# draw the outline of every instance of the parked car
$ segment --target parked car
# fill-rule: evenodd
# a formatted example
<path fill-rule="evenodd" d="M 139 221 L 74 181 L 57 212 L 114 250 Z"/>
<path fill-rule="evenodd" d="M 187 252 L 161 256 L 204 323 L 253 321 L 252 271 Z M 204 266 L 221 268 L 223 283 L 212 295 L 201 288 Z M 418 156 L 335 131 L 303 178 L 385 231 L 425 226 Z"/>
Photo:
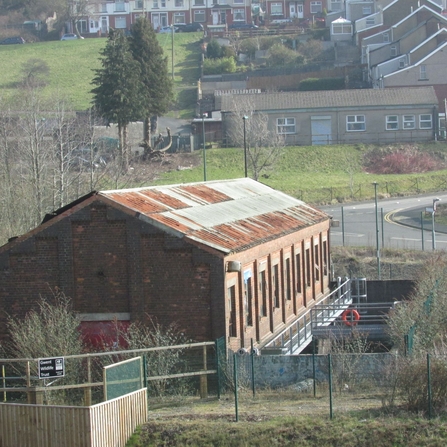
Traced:
<path fill-rule="evenodd" d="M 203 31 L 204 29 L 203 25 L 202 24 L 197 22 L 192 22 L 194 23 L 186 24 L 176 24 L 177 32 L 194 32 Z"/>
<path fill-rule="evenodd" d="M 171 33 L 172 31 L 172 27 L 170 26 L 164 26 L 159 29 L 159 33 Z M 178 28 L 173 26 L 174 32 L 178 32 Z"/>
<path fill-rule="evenodd" d="M 4 45 L 11 44 L 25 44 L 26 42 L 21 36 L 18 36 L 14 37 L 10 37 L 3 39 L 0 43 L 0 44 Z"/>
<path fill-rule="evenodd" d="M 253 29 L 257 29 L 258 27 L 259 26 L 252 24 L 254 23 L 235 22 L 228 26 L 229 31 L 230 30 L 234 30 Z"/>
<path fill-rule="evenodd" d="M 76 34 L 72 33 L 65 33 L 60 40 L 63 41 L 71 40 L 75 40 L 79 39 L 79 37 Z M 80 37 L 81 40 L 83 37 Z"/>

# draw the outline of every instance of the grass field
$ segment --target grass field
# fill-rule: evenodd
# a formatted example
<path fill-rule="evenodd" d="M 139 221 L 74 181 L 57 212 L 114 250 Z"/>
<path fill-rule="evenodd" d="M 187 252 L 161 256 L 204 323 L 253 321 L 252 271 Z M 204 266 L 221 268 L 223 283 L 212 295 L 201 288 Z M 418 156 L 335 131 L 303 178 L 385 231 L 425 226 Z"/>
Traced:
<path fill-rule="evenodd" d="M 447 170 L 442 170 L 427 174 L 372 175 L 365 171 L 362 166 L 364 154 L 371 148 L 364 145 L 331 145 L 333 146 L 287 147 L 274 169 L 264 172 L 259 180 L 274 188 L 311 203 L 327 203 L 335 201 L 358 200 L 374 197 L 373 181 L 379 182 L 379 193 L 383 196 L 447 190 L 446 178 Z M 84 110 L 90 107 L 93 70 L 100 67 L 100 52 L 106 43 L 105 37 L 64 42 L 58 41 L 0 46 L 0 57 L 3 64 L 0 74 L 0 97 L 12 96 L 20 86 L 23 64 L 32 59 L 44 60 L 50 68 L 48 84 L 44 89 L 45 95 L 61 94 L 70 100 L 76 110 Z M 167 56 L 169 73 L 173 69 L 176 98 L 169 115 L 174 117 L 187 119 L 192 117 L 197 99 L 197 81 L 200 75 L 201 33 L 182 33 L 174 35 L 174 52 L 172 52 L 172 35 L 159 33 L 157 37 Z M 207 180 L 217 180 L 244 176 L 242 150 L 234 149 L 213 149 L 207 151 Z M 179 171 L 175 167 L 157 178 L 156 183 L 183 183 L 203 180 L 202 153 L 195 154 L 197 161 L 192 169 Z M 441 153 L 445 159 L 446 143 L 419 145 L 419 150 Z M 172 54 L 174 54 L 174 67 L 172 67 Z"/>
<path fill-rule="evenodd" d="M 127 447 L 174 446 L 256 447 L 274 446 L 315 447 L 419 447 L 423 446 L 444 447 L 447 443 L 447 425 L 443 419 L 428 420 L 402 411 L 391 412 L 381 407 L 380 402 L 366 410 L 357 408 L 360 404 L 365 409 L 365 399 L 350 399 L 351 407 L 345 406 L 343 411 L 336 407 L 332 421 L 329 416 L 327 399 L 308 397 L 291 392 L 287 393 L 272 392 L 268 399 L 262 391 L 256 398 L 242 397 L 239 403 L 239 421 L 235 421 L 234 400 L 231 395 L 223 396 L 220 400 L 212 399 L 202 401 L 196 398 L 172 407 L 154 408 L 149 405 L 149 421 L 137 430 L 131 440 L 127 443 Z"/>
<path fill-rule="evenodd" d="M 93 70 L 100 68 L 100 52 L 107 42 L 106 37 L 73 41 L 56 41 L 33 43 L 22 45 L 0 45 L 0 58 L 2 65 L 0 72 L 0 89 L 2 98 L 12 96 L 17 90 L 21 81 L 23 64 L 31 59 L 37 59 L 46 62 L 50 70 L 48 84 L 44 89 L 46 95 L 58 94 L 69 99 L 75 110 L 84 110 L 90 107 L 92 96 L 90 92 L 92 88 L 91 82 L 94 76 Z M 181 33 L 175 35 L 174 44 L 174 76 L 177 99 L 173 107 L 173 115 L 183 117 L 190 115 L 195 105 L 195 92 L 200 73 L 199 65 L 201 33 Z M 159 34 L 157 37 L 168 59 L 168 71 L 172 73 L 172 42 L 170 34 Z"/>
<path fill-rule="evenodd" d="M 277 165 L 263 174 L 259 180 L 267 185 L 310 203 L 323 204 L 333 202 L 370 199 L 374 197 L 374 181 L 379 182 L 378 191 L 381 197 L 400 195 L 406 195 L 443 190 L 447 189 L 446 180 L 447 169 L 426 173 L 382 175 L 367 173 L 363 167 L 363 157 L 372 147 L 365 145 L 333 145 L 331 146 L 312 146 L 286 147 Z M 208 149 L 206 157 L 207 180 L 217 180 L 244 177 L 244 164 L 243 151 L 240 147 L 226 149 Z M 178 170 L 176 165 L 169 171 L 158 177 L 156 184 L 170 184 L 203 181 L 203 161 L 201 151 L 194 154 L 196 161 L 194 168 L 187 170 Z M 447 153 L 445 143 L 419 145 L 419 150 Z"/>

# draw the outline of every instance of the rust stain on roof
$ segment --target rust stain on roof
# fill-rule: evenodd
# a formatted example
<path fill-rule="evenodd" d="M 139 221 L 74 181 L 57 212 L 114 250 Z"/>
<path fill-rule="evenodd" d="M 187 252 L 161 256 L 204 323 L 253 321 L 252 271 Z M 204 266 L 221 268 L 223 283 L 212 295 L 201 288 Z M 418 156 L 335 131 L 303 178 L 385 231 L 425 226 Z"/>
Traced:
<path fill-rule="evenodd" d="M 238 251 L 311 226 L 324 221 L 329 221 L 328 215 L 321 211 L 308 205 L 301 201 L 253 180 L 246 178 L 184 185 L 158 186 L 118 191 L 105 191 L 98 194 L 132 210 L 135 214 L 163 231 L 170 232 L 176 236 L 201 243 L 225 252 Z"/>
<path fill-rule="evenodd" d="M 169 209 L 163 202 L 159 202 L 155 201 L 148 197 L 145 197 L 144 194 L 140 194 L 129 192 L 115 192 L 107 195 L 107 197 L 127 207 L 137 211 L 143 214 L 148 214 L 157 213 L 165 211 Z"/>
<path fill-rule="evenodd" d="M 161 204 L 165 205 L 166 209 L 179 209 L 186 208 L 188 205 L 184 202 L 172 196 L 156 190 L 150 189 L 141 191 L 142 195 Z"/>
<path fill-rule="evenodd" d="M 215 190 L 211 188 L 204 184 L 198 185 L 193 185 L 181 187 L 180 189 L 187 192 L 196 198 L 201 198 L 207 203 L 217 203 L 225 201 L 231 200 L 231 198 L 225 194 Z"/>

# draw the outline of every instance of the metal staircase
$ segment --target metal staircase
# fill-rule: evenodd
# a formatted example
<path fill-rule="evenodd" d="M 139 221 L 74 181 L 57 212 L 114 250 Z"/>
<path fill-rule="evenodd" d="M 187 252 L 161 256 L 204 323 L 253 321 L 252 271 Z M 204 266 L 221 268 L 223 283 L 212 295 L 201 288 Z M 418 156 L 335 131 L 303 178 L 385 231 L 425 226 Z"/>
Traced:
<path fill-rule="evenodd" d="M 336 289 L 321 299 L 310 309 L 303 314 L 296 320 L 261 348 L 261 354 L 299 354 L 312 340 L 313 332 L 317 326 L 321 325 L 325 327 L 332 323 L 338 317 L 352 304 L 351 287 L 351 280 L 348 278 L 342 279 L 338 277 Z"/>

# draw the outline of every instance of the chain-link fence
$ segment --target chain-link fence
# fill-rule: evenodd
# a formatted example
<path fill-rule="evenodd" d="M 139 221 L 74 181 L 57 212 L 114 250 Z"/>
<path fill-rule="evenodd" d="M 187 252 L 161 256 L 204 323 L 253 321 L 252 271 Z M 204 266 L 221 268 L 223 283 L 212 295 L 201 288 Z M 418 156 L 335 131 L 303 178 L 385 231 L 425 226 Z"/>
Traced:
<path fill-rule="evenodd" d="M 285 191 L 289 194 L 307 203 L 321 204 L 342 203 L 349 201 L 357 201 L 370 200 L 374 198 L 375 194 L 373 185 L 370 183 L 355 183 L 336 187 L 326 186 L 316 189 L 302 189 L 295 191 Z M 441 191 L 447 189 L 447 180 L 444 175 L 436 174 L 428 175 L 416 177 L 403 177 L 402 179 L 382 182 L 377 186 L 377 192 L 380 197 L 401 196 Z"/>
<path fill-rule="evenodd" d="M 260 408 L 272 408 L 272 396 L 276 396 L 278 408 L 287 406 L 292 414 L 325 414 L 332 418 L 338 414 L 353 412 L 369 414 L 406 410 L 430 417 L 445 415 L 447 406 L 447 383 L 445 379 L 447 371 L 447 357 L 436 356 L 416 357 L 399 356 L 391 353 L 361 354 L 341 352 L 324 355 L 275 356 L 240 355 L 236 353 L 229 357 L 227 367 L 227 383 L 226 392 L 234 395 L 235 417 L 237 421 L 240 412 L 253 411 L 252 404 L 254 400 Z"/>

